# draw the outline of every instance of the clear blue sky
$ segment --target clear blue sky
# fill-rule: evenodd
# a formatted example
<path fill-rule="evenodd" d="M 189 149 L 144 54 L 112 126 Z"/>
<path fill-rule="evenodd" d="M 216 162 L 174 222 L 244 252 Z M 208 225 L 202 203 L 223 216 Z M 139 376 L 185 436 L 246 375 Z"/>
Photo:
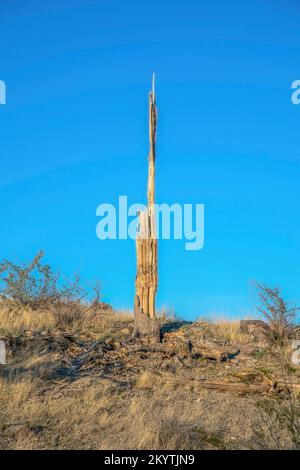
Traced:
<path fill-rule="evenodd" d="M 251 280 L 255 280 L 281 286 L 288 299 L 300 303 L 299 281 L 300 277 L 300 107 L 291 104 L 291 82 L 300 78 L 300 6 L 297 0 L 206 1 L 194 0 L 137 1 L 95 0 L 11 0 L 0 2 L 0 79 L 7 83 L 7 105 L 0 107 L 0 149 L 1 161 L 0 184 L 0 256 L 21 261 L 29 260 L 40 248 L 46 251 L 46 261 L 68 276 L 75 272 L 80 274 L 85 282 L 102 281 L 104 299 L 119 307 L 131 307 L 134 295 L 135 249 L 133 241 L 98 241 L 95 235 L 97 205 L 103 202 L 116 202 L 119 194 L 128 194 L 129 202 L 144 202 L 147 170 L 147 103 L 152 71 L 156 72 L 159 115 L 157 159 L 157 202 L 198 202 L 206 205 L 205 248 L 200 252 L 186 252 L 181 241 L 160 242 L 158 306 L 171 306 L 185 319 L 210 314 L 238 316 L 249 315 L 253 312 L 256 299 Z"/>

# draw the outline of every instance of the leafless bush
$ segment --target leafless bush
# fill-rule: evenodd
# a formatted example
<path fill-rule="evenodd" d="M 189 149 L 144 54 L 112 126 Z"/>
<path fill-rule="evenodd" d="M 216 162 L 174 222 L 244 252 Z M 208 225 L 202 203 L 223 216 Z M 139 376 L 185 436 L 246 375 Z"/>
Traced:
<path fill-rule="evenodd" d="M 289 448 L 296 449 L 300 449 L 300 399 L 292 392 L 290 392 L 288 397 L 282 398 L 267 399 L 260 401 L 257 405 L 259 410 L 260 420 L 259 426 L 255 429 L 256 443 L 260 449 L 275 449 L 279 450 Z"/>
<path fill-rule="evenodd" d="M 276 354 L 280 368 L 280 381 L 285 385 L 281 395 L 271 399 L 266 399 L 258 402 L 258 407 L 261 421 L 258 429 L 254 430 L 257 439 L 257 443 L 260 448 L 271 449 L 284 449 L 288 446 L 295 449 L 300 449 L 300 399 L 289 385 L 289 381 L 287 372 L 290 368 L 286 353 L 286 344 L 293 330 L 298 307 L 290 307 L 287 302 L 283 299 L 278 288 L 271 288 L 261 284 L 257 284 L 258 292 L 260 300 L 260 305 L 258 309 L 264 316 L 270 327 L 270 333 L 268 333 L 268 338 L 271 346 Z"/>
<path fill-rule="evenodd" d="M 272 288 L 260 283 L 256 284 L 260 301 L 260 305 L 258 307 L 259 312 L 263 314 L 271 329 L 271 334 L 269 339 L 275 344 L 281 348 L 284 344 L 285 340 L 289 337 L 289 333 L 293 327 L 298 307 L 290 307 L 286 301 L 282 297 L 279 288 Z"/>
<path fill-rule="evenodd" d="M 31 311 L 51 311 L 54 317 L 57 328 L 63 329 L 67 329 L 76 324 L 83 323 L 89 316 L 89 319 L 105 310 L 104 304 L 100 300 L 100 285 L 98 284 L 91 288 L 93 292 L 92 299 L 87 290 L 82 287 L 78 276 L 72 281 L 62 281 L 59 273 L 55 273 L 48 265 L 42 263 L 42 259 L 44 254 L 41 250 L 28 265 L 18 265 L 5 259 L 0 265 L 0 301 L 13 312 L 19 309 L 27 309 Z"/>
<path fill-rule="evenodd" d="M 88 294 L 80 285 L 80 280 L 78 276 L 74 281 L 64 286 L 61 292 L 61 294 L 56 297 L 55 301 L 51 303 L 50 309 L 51 308 L 56 322 L 56 326 L 61 329 L 67 329 L 71 327 L 75 324 L 83 324 L 87 318 L 95 317 L 97 315 L 102 312 L 102 304 L 100 301 L 100 285 L 96 284 L 92 289 L 94 293 L 94 297 L 90 302 L 88 299 Z"/>
<path fill-rule="evenodd" d="M 57 277 L 52 271 L 50 266 L 41 264 L 44 254 L 41 250 L 28 265 L 18 265 L 5 259 L 0 265 L 0 300 L 7 306 L 13 308 L 19 307 L 24 308 L 29 308 L 33 310 L 41 309 L 50 302 L 54 301 L 57 295 L 57 290 L 56 285 L 57 281 Z"/>

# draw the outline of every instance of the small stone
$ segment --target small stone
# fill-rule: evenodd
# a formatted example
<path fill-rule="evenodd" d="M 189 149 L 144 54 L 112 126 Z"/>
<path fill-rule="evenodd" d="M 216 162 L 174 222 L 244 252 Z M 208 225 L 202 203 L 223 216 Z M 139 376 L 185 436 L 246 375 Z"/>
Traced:
<path fill-rule="evenodd" d="M 8 425 L 4 430 L 4 435 L 16 435 L 26 430 L 27 429 L 27 425 L 25 424 L 11 424 L 13 425 Z"/>

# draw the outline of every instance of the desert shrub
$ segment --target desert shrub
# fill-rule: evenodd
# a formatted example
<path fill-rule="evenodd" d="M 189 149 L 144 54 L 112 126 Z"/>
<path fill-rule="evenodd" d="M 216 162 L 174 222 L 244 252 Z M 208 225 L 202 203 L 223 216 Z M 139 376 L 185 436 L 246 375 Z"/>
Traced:
<path fill-rule="evenodd" d="M 54 274 L 49 266 L 41 262 L 44 254 L 41 250 L 28 265 L 18 265 L 10 261 L 6 260 L 0 263 L 0 298 L 6 305 L 15 307 L 30 308 L 33 310 L 40 309 L 50 301 L 53 301 L 57 295 L 57 276 Z"/>
<path fill-rule="evenodd" d="M 260 417 L 260 422 L 254 431 L 256 438 L 256 443 L 260 449 L 275 449 L 279 450 L 288 448 L 295 449 L 300 449 L 300 399 L 295 393 L 289 392 L 288 397 L 283 398 L 265 399 L 258 402 L 257 405 Z"/>
<path fill-rule="evenodd" d="M 45 310 L 50 311 L 54 317 L 56 327 L 62 329 L 66 329 L 85 320 L 88 317 L 94 316 L 103 311 L 103 305 L 100 301 L 100 285 L 98 284 L 90 289 L 93 291 L 92 299 L 89 291 L 83 288 L 80 283 L 80 279 L 77 275 L 72 281 L 62 280 L 59 274 L 54 272 L 49 265 L 41 263 L 44 254 L 41 250 L 28 265 L 18 265 L 5 259 L 0 265 L 0 299 L 4 305 L 15 311 L 19 308 L 34 311 L 41 311 Z"/>
<path fill-rule="evenodd" d="M 275 345 L 282 347 L 286 339 L 288 339 L 290 332 L 293 328 L 297 312 L 300 308 L 289 306 L 287 302 L 282 297 L 279 288 L 273 288 L 260 284 L 256 284 L 260 301 L 260 305 L 258 307 L 259 312 L 264 316 L 270 327 L 271 331 L 269 338 Z"/>
<path fill-rule="evenodd" d="M 260 448 L 271 449 L 283 449 L 288 446 L 295 449 L 300 449 L 300 400 L 289 383 L 290 381 L 288 375 L 291 369 L 286 349 L 287 340 L 292 336 L 298 307 L 291 307 L 282 297 L 279 288 L 271 288 L 257 283 L 260 301 L 258 309 L 263 315 L 271 328 L 268 334 L 271 349 L 276 355 L 280 369 L 278 378 L 284 385 L 280 395 L 274 398 L 261 400 L 257 404 L 260 416 L 260 423 L 254 431 L 257 439 L 257 443 Z"/>
<path fill-rule="evenodd" d="M 55 319 L 56 325 L 58 328 L 66 330 L 73 327 L 75 325 L 83 325 L 86 320 L 96 316 L 103 312 L 102 304 L 100 301 L 100 284 L 96 284 L 92 289 L 94 293 L 92 300 L 88 300 L 88 292 L 80 286 L 80 278 L 76 277 L 74 281 L 63 285 L 55 299 L 51 304 L 51 309 Z"/>

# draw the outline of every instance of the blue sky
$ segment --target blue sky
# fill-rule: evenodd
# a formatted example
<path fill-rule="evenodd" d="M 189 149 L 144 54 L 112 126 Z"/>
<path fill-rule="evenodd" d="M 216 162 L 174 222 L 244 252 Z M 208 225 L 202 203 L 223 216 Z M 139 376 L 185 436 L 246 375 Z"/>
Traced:
<path fill-rule="evenodd" d="M 159 282 L 158 305 L 172 308 L 183 318 L 194 318 L 201 315 L 229 315 L 235 317 L 254 314 L 256 299 L 252 280 L 280 286 L 289 300 L 300 303 L 300 208 L 300 106 L 291 104 L 291 83 L 300 78 L 300 6 L 296 0 L 208 1 L 193 0 L 179 1 L 54 0 L 34 1 L 9 0 L 0 3 L 0 80 L 5 80 L 7 87 L 7 104 L 0 106 L 0 151 L 1 161 L 0 184 L 0 256 L 18 261 L 30 260 L 39 249 L 45 250 L 47 261 L 68 276 L 78 272 L 87 284 L 100 279 L 103 289 L 103 299 L 119 307 L 128 308 L 133 304 L 135 268 L 135 248 L 133 240 L 99 241 L 96 237 L 96 207 L 103 202 L 117 203 L 118 195 L 127 194 L 130 202 L 145 202 L 146 190 L 148 140 L 147 103 L 152 71 L 157 74 L 157 102 L 159 110 L 157 157 L 157 202 L 205 203 L 205 248 L 197 252 L 186 252 L 182 241 L 161 241 L 159 249 Z"/>

